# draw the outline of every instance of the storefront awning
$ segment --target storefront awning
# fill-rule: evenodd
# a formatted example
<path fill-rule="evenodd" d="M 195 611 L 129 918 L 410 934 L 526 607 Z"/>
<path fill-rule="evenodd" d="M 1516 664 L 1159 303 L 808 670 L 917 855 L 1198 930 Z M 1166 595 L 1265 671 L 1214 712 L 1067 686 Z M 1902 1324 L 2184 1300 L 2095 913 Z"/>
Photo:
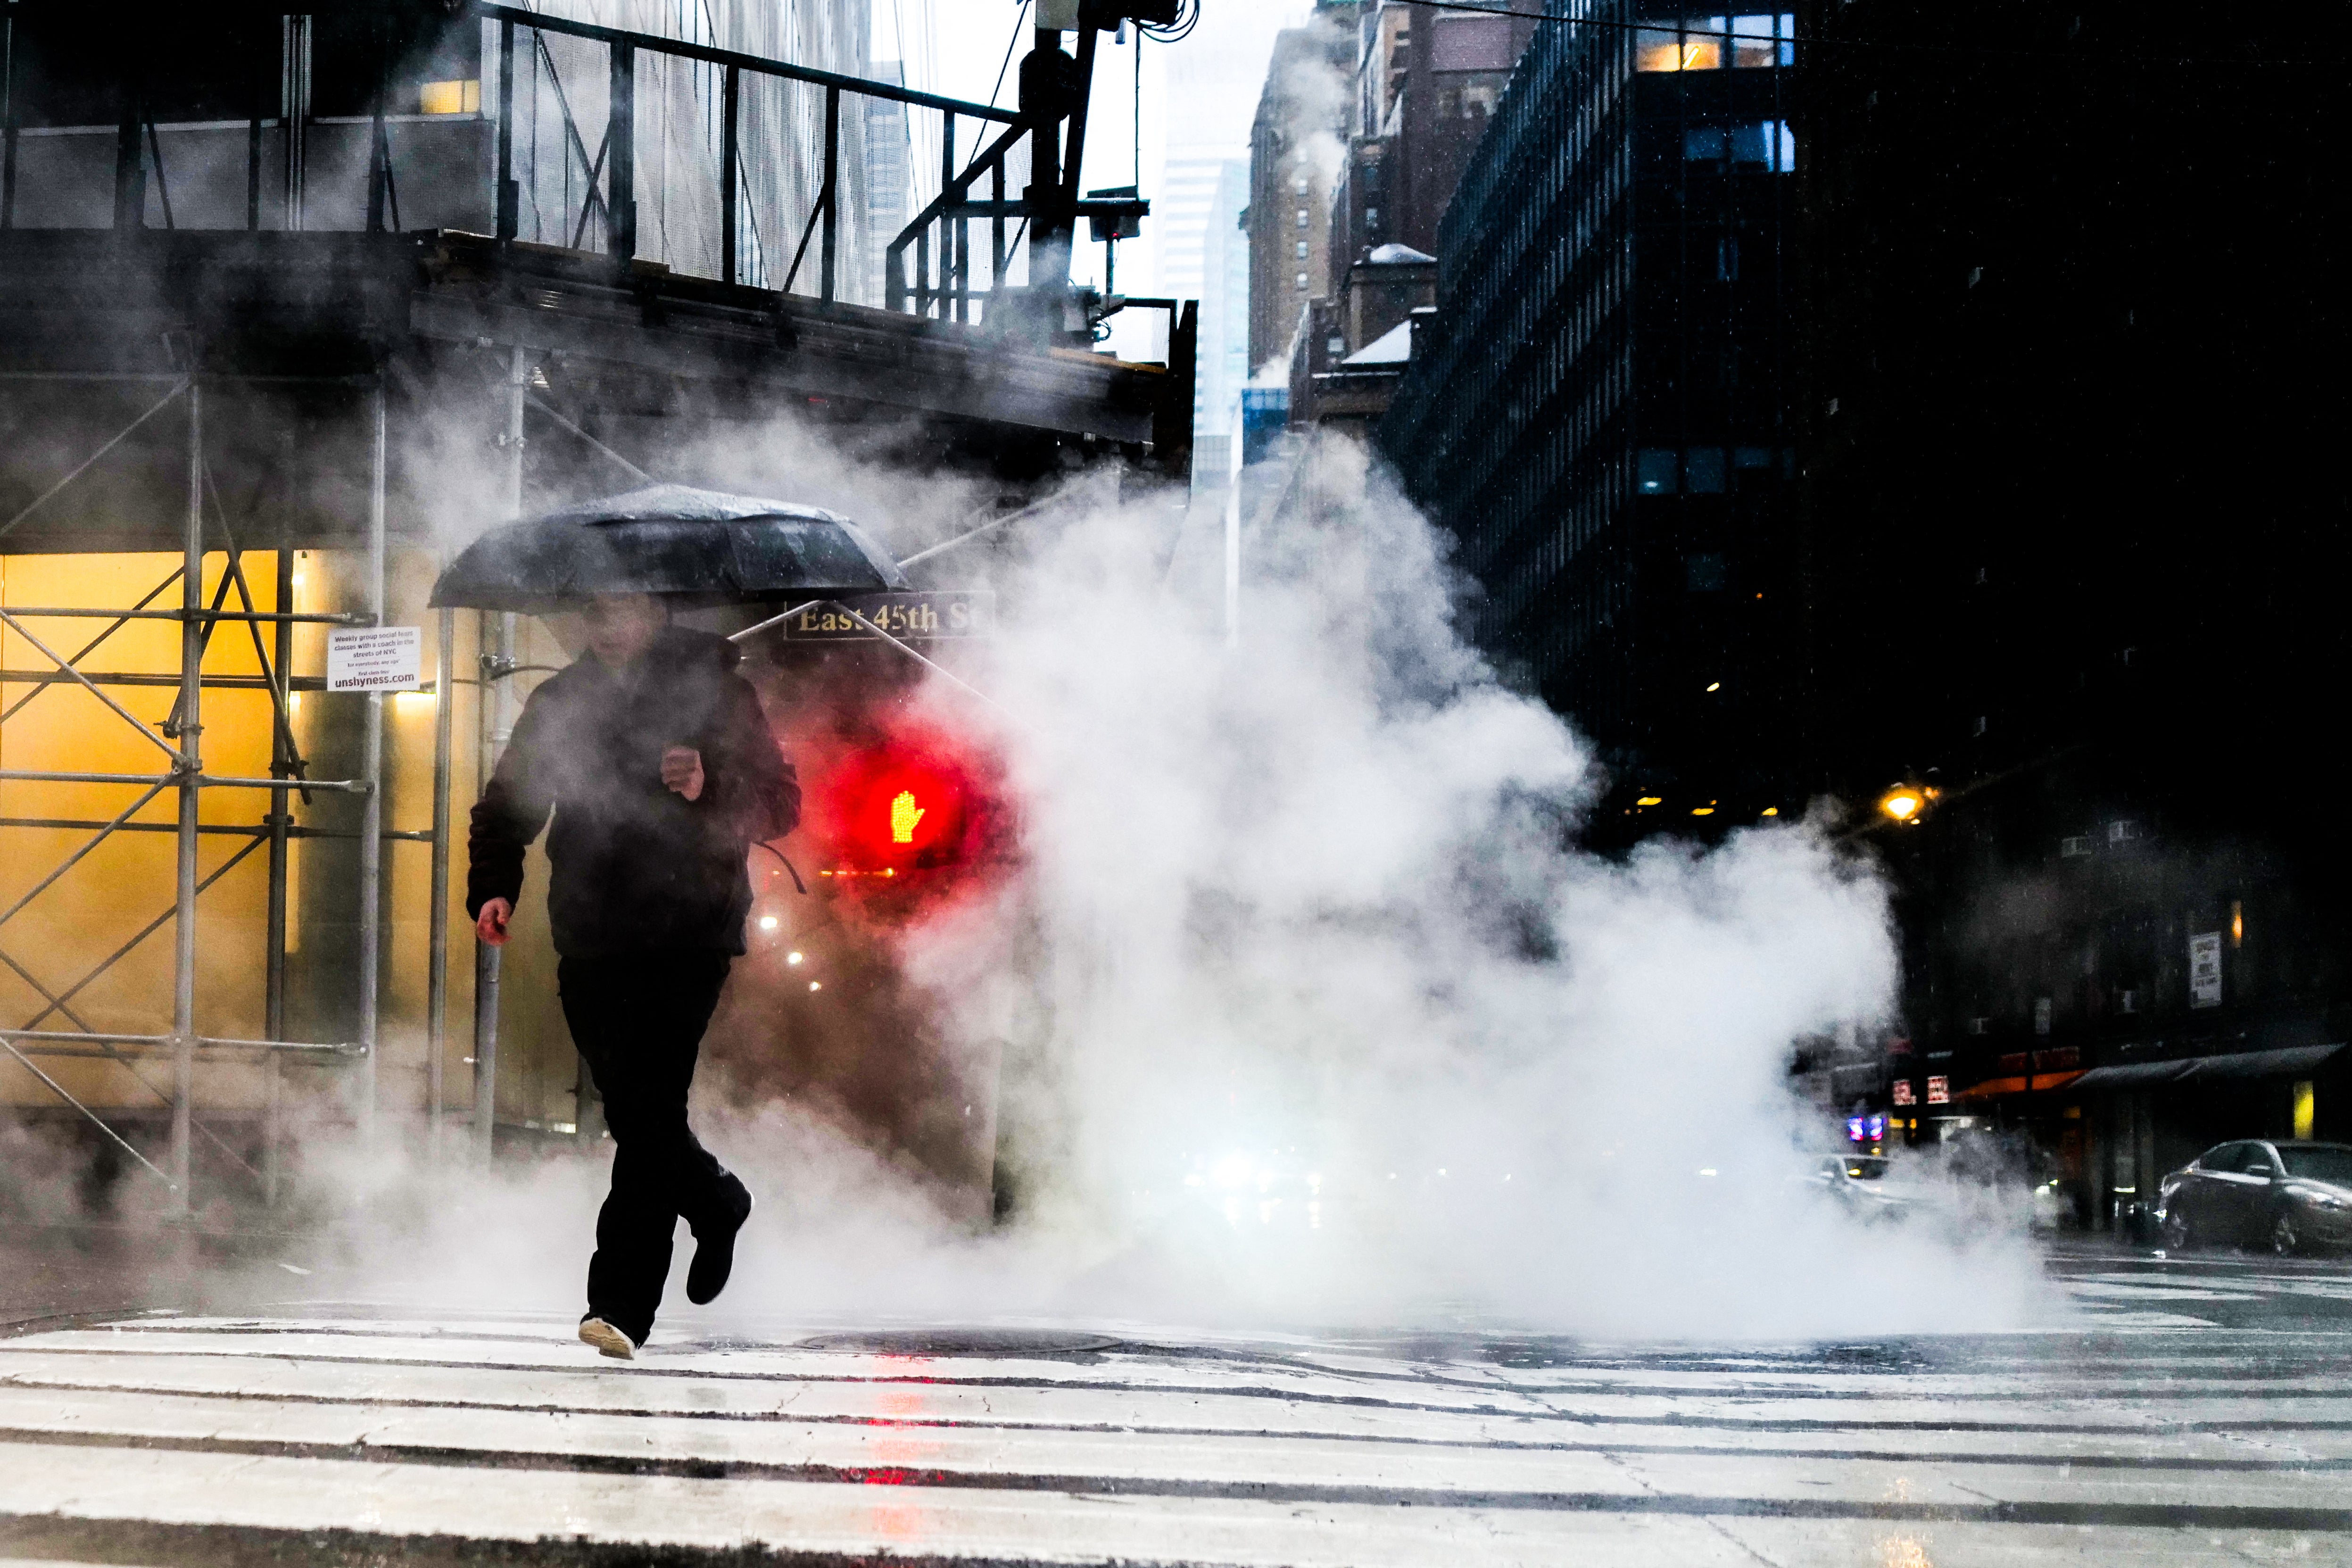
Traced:
<path fill-rule="evenodd" d="M 2180 1077 L 2192 1064 L 2187 1061 L 2175 1060 L 2097 1067 L 2089 1070 L 2074 1081 L 2076 1089 L 2144 1088 L 2171 1081 Z"/>
<path fill-rule="evenodd" d="M 2328 1045 L 2292 1047 L 2166 1061 L 2096 1067 L 2078 1077 L 2071 1086 L 2077 1089 L 2145 1089 L 2183 1080 L 2300 1076 L 2315 1070 L 2347 1045 L 2343 1042 Z"/>
<path fill-rule="evenodd" d="M 2206 1079 L 2231 1078 L 2293 1077 L 2312 1073 L 2346 1047 L 2344 1042 L 2335 1044 L 2295 1047 L 2196 1058 L 2189 1064 L 2184 1079 Z"/>
<path fill-rule="evenodd" d="M 2024 1076 L 2014 1076 L 1983 1081 L 1960 1091 L 1954 1098 L 1956 1101 L 1966 1102 L 1987 1100 L 2007 1095 L 2032 1092 L 2044 1092 L 2068 1086 L 2086 1075 L 2077 1071 L 2064 1071 Z"/>

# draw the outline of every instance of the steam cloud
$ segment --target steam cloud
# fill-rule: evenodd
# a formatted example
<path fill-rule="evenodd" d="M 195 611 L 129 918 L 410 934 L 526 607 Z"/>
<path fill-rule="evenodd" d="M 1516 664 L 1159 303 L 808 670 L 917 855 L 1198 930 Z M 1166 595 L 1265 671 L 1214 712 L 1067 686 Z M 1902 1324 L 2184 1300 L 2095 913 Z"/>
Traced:
<path fill-rule="evenodd" d="M 1212 606 L 1179 588 L 1164 507 L 1090 505 L 1008 533 L 960 568 L 999 589 L 1003 631 L 961 668 L 1002 710 L 935 679 L 919 694 L 940 724 L 984 734 L 1004 752 L 1024 829 L 1019 868 L 907 932 L 901 956 L 950 1043 L 975 1063 L 1003 1061 L 997 1107 L 1021 1209 L 994 1232 L 955 1221 L 918 1176 L 798 1104 L 730 1101 L 724 1083 L 700 1085 L 698 1124 L 762 1196 L 728 1297 L 699 1311 L 672 1297 L 666 1333 L 812 1321 L 1077 1315 L 1099 1321 L 1317 1327 L 1482 1319 L 1605 1336 L 1776 1337 L 2013 1328 L 2049 1311 L 2017 1232 L 1864 1231 L 1800 1196 L 1789 1179 L 1825 1131 L 1789 1091 L 1793 1042 L 1884 1017 L 1896 973 L 1884 889 L 1871 869 L 1805 821 L 1741 831 L 1713 850 L 1658 840 L 1617 861 L 1573 847 L 1599 780 L 1591 755 L 1565 721 L 1507 686 L 1454 633 L 1442 540 L 1349 443 L 1330 441 L 1312 458 L 1319 505 L 1249 537 L 1240 644 L 1225 647 Z M 447 1171 L 403 1184 L 373 1166 L 379 1241 L 363 1260 L 386 1289 L 559 1309 L 573 1303 L 603 1171 L 569 1162 L 481 1176 Z M 971 496 L 833 461 L 803 432 L 778 431 L 764 447 L 736 443 L 715 483 L 791 493 L 812 473 L 838 505 L 900 521 L 896 546 L 950 531 Z"/>

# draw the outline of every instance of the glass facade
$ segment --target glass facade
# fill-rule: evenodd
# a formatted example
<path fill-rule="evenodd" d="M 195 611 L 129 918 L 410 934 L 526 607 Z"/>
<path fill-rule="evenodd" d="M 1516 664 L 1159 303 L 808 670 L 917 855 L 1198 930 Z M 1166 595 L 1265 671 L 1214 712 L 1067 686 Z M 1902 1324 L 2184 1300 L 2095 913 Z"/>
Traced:
<path fill-rule="evenodd" d="M 1798 142 L 1790 122 L 1793 16 L 1705 16 L 1603 0 L 1553 0 L 1549 12 L 1614 25 L 1538 28 L 1440 228 L 1440 304 L 1379 437 L 1412 495 L 1460 540 L 1456 561 L 1482 587 L 1468 612 L 1479 642 L 1595 738 L 1622 777 L 1688 779 L 1738 819 L 1734 799 L 1759 809 L 1776 801 L 1788 672 L 1780 668 L 1798 557 L 1792 506 L 1795 279 L 1790 275 Z"/>

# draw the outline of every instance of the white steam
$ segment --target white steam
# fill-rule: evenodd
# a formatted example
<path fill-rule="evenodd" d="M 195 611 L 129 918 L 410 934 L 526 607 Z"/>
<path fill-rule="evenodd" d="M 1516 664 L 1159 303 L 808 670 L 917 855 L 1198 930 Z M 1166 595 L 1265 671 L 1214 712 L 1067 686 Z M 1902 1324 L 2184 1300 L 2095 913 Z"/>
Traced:
<path fill-rule="evenodd" d="M 903 960 L 971 1060 L 1004 1060 L 997 1107 L 1017 1214 L 994 1233 L 956 1225 L 902 1166 L 789 1104 L 698 1108 L 703 1137 L 761 1194 L 733 1289 L 702 1312 L 672 1297 L 664 1323 L 688 1333 L 773 1319 L 1043 1315 L 1269 1327 L 1459 1321 L 1458 1313 L 1593 1334 L 1750 1337 L 2010 1328 L 2042 1313 L 2030 1253 L 2012 1232 L 1968 1238 L 1949 1226 L 1863 1231 L 1803 1196 L 1790 1178 L 1830 1131 L 1789 1092 L 1793 1043 L 1884 1016 L 1895 975 L 1884 889 L 1870 869 L 1800 821 L 1739 832 L 1714 850 L 1661 840 L 1615 861 L 1574 847 L 1576 824 L 1597 783 L 1588 752 L 1559 717 L 1505 686 L 1454 635 L 1440 536 L 1345 444 L 1316 453 L 1309 515 L 1265 524 L 1247 546 L 1242 637 L 1229 648 L 1205 610 L 1170 590 L 1162 510 L 1101 508 L 1008 537 L 968 565 L 1002 594 L 1003 632 L 965 672 L 1003 711 L 936 679 L 921 694 L 943 722 L 991 733 L 1008 759 L 1025 858 L 1007 881 L 910 931 Z M 594 1165 L 515 1172 L 407 1226 L 398 1273 L 407 1284 L 562 1302 L 576 1287 L 589 1246 Z"/>

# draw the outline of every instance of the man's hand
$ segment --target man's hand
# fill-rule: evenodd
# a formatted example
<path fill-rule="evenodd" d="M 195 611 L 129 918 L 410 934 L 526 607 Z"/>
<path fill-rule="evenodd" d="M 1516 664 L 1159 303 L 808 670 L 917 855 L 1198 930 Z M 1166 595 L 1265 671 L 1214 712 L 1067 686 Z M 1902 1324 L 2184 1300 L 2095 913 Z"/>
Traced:
<path fill-rule="evenodd" d="M 492 947 L 502 947 L 509 940 L 508 925 L 514 912 L 511 903 L 504 899 L 492 899 L 486 901 L 481 908 L 477 923 L 478 935 L 482 942 Z"/>
<path fill-rule="evenodd" d="M 701 756 L 697 749 L 682 746 L 672 746 L 666 751 L 661 761 L 661 778 L 666 787 L 678 794 L 688 802 L 696 801 L 703 791 L 705 780 Z"/>

